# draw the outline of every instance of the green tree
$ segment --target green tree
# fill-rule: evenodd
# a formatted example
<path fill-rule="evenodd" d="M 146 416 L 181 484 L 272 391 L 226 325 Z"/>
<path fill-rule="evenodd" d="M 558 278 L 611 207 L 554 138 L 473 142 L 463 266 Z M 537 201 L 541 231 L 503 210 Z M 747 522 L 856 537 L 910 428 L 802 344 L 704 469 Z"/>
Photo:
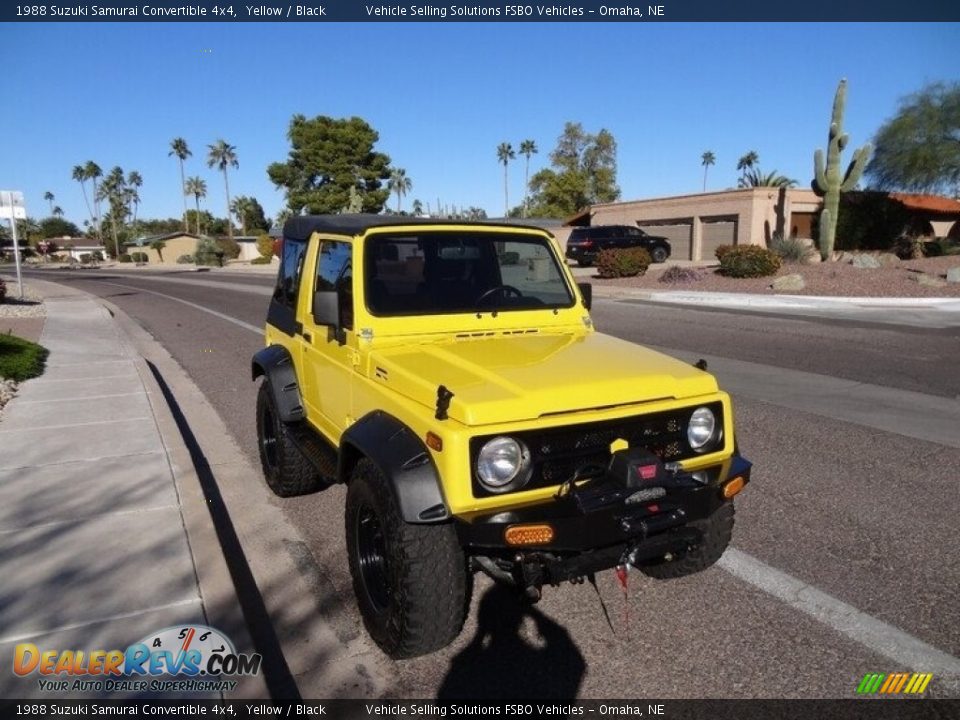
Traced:
<path fill-rule="evenodd" d="M 178 157 L 181 180 L 181 190 L 183 197 L 184 208 L 183 223 L 185 232 L 189 231 L 187 220 L 187 203 L 186 198 L 188 194 L 185 190 L 185 184 L 184 163 L 186 159 L 192 155 L 187 143 L 184 138 L 178 137 L 172 140 L 170 145 L 171 149 L 167 156 L 174 156 Z"/>
<path fill-rule="evenodd" d="M 166 246 L 166 241 L 158 239 L 150 243 L 150 248 L 155 250 L 158 254 L 159 260 L 161 263 L 163 262 L 162 253 Z"/>
<path fill-rule="evenodd" d="M 59 206 L 54 206 L 52 209 L 52 215 L 59 218 L 63 216 L 65 214 L 64 213 L 63 209 Z"/>
<path fill-rule="evenodd" d="M 412 189 L 412 181 L 406 174 L 405 169 L 397 168 L 392 170 L 388 179 L 387 186 L 388 190 L 397 195 L 397 213 L 401 212 L 402 197 Z"/>
<path fill-rule="evenodd" d="M 229 144 L 221 138 L 216 143 L 208 146 L 208 151 L 207 163 L 208 167 L 217 167 L 224 175 L 226 197 L 227 227 L 229 239 L 233 240 L 233 223 L 229 220 L 231 203 L 228 179 L 228 167 L 238 168 L 239 166 L 236 154 L 236 147 Z"/>
<path fill-rule="evenodd" d="M 310 213 L 330 214 L 338 212 L 350 203 L 350 187 L 360 194 L 363 212 L 380 213 L 391 192 L 384 185 L 390 174 L 390 157 L 373 149 L 379 138 L 378 133 L 361 118 L 338 119 L 320 115 L 311 119 L 299 114 L 292 118 L 288 132 L 291 148 L 286 161 L 273 163 L 266 169 L 271 181 L 285 192 L 287 207 L 295 214 L 305 210 Z"/>
<path fill-rule="evenodd" d="M 526 218 L 529 204 L 529 168 L 530 158 L 533 154 L 537 154 L 538 150 L 535 141 L 527 139 L 520 142 L 519 153 L 525 157 L 525 170 L 524 193 L 523 210 L 522 217 Z"/>
<path fill-rule="evenodd" d="M 414 199 L 412 206 L 412 211 L 413 215 L 417 216 L 421 216 L 423 213 L 423 203 L 418 199 Z"/>
<path fill-rule="evenodd" d="M 709 167 L 714 165 L 716 161 L 715 154 L 711 151 L 705 151 L 701 157 L 701 163 L 704 168 L 703 187 L 703 191 L 706 192 L 707 178 L 707 174 Z"/>
<path fill-rule="evenodd" d="M 243 196 L 237 196 L 232 200 L 230 209 L 232 213 L 237 219 L 241 226 L 241 235 L 247 236 L 247 227 L 246 218 L 250 205 L 250 198 Z"/>
<path fill-rule="evenodd" d="M 186 179 L 184 186 L 184 191 L 185 195 L 194 195 L 196 206 L 196 234 L 201 235 L 200 222 L 200 199 L 206 197 L 207 191 L 206 182 L 199 177 L 196 176 Z"/>
<path fill-rule="evenodd" d="M 612 134 L 604 128 L 595 134 L 586 133 L 580 123 L 567 122 L 554 150 L 550 153 L 551 167 L 539 171 L 531 179 L 531 215 L 542 217 L 563 217 L 574 213 L 591 204 L 611 202 L 619 198 L 620 190 L 616 183 L 616 142 Z"/>
<path fill-rule="evenodd" d="M 516 155 L 510 143 L 503 142 L 498 145 L 497 150 L 498 161 L 504 165 L 504 193 L 505 199 L 504 214 L 505 218 L 509 213 L 508 190 L 508 163 L 515 158 Z"/>
<path fill-rule="evenodd" d="M 874 138 L 875 151 L 865 171 L 879 189 L 934 193 L 950 193 L 960 197 L 960 82 L 930 84 L 918 92 L 903 99 L 895 116 L 883 124 Z"/>
<path fill-rule="evenodd" d="M 237 196 L 233 201 L 231 209 L 241 225 L 242 232 L 244 236 L 261 231 L 269 230 L 270 224 L 265 215 L 263 208 L 256 198 L 245 196 Z"/>
<path fill-rule="evenodd" d="M 79 229 L 74 223 L 55 216 L 43 219 L 38 223 L 39 233 L 42 239 L 59 238 L 66 236 L 73 237 L 77 237 L 81 234 Z"/>
<path fill-rule="evenodd" d="M 54 207 L 53 202 L 55 198 L 54 194 L 50 191 L 46 191 L 44 194 L 44 199 L 49 203 L 50 207 L 51 215 L 54 215 Z"/>

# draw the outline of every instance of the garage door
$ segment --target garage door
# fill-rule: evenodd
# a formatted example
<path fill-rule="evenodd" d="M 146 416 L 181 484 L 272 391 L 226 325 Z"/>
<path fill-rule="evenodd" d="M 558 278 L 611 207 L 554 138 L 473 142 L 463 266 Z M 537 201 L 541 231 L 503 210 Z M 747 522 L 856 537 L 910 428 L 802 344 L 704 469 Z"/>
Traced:
<path fill-rule="evenodd" d="M 715 252 L 716 248 L 722 245 L 732 245 L 736 243 L 737 225 L 735 220 L 726 219 L 722 220 L 704 220 L 702 227 L 701 260 L 712 261 L 716 259 Z"/>
<path fill-rule="evenodd" d="M 690 259 L 692 231 L 692 223 L 656 224 L 646 224 L 638 223 L 640 228 L 651 235 L 665 237 L 671 242 L 671 258 L 681 260 Z"/>

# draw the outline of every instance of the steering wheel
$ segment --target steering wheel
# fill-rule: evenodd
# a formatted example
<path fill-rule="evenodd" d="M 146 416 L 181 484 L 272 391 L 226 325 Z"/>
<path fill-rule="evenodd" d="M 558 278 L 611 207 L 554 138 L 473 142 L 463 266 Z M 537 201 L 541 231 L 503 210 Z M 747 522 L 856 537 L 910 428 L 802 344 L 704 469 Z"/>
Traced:
<path fill-rule="evenodd" d="M 518 289 L 510 285 L 503 284 L 491 288 L 482 293 L 476 300 L 475 304 L 480 305 L 485 300 L 497 293 L 503 293 L 504 297 L 512 294 L 518 298 L 523 297 L 523 293 Z"/>

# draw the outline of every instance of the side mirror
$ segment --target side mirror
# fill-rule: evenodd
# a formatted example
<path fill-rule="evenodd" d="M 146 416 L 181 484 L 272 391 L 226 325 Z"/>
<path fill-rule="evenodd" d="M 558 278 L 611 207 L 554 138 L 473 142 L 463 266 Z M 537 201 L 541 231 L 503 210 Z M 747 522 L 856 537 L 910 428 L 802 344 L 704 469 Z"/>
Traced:
<path fill-rule="evenodd" d="M 333 336 L 339 339 L 340 335 L 339 319 L 340 315 L 339 310 L 339 302 L 338 293 L 332 290 L 316 291 L 313 297 L 313 302 L 312 313 L 314 321 L 318 326 L 329 326 L 333 332 Z"/>
<path fill-rule="evenodd" d="M 577 286 L 583 299 L 584 305 L 588 311 L 592 308 L 592 284 L 584 282 L 582 283 L 577 283 Z"/>

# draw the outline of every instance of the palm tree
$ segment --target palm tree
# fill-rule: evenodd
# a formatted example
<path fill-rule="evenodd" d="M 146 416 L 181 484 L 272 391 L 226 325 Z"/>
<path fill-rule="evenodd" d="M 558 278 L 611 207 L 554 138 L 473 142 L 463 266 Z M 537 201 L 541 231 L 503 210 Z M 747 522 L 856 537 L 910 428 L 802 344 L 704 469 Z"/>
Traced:
<path fill-rule="evenodd" d="M 101 225 L 100 218 L 100 197 L 97 186 L 97 179 L 103 175 L 102 170 L 94 161 L 90 160 L 85 165 L 83 169 L 86 179 L 92 180 L 93 186 L 94 210 L 93 218 L 95 227 L 96 236 L 98 240 L 102 241 Z"/>
<path fill-rule="evenodd" d="M 525 179 L 524 190 L 523 217 L 526 217 L 528 208 L 529 171 L 529 163 L 530 157 L 538 152 L 535 141 L 531 140 L 525 140 L 521 142 L 519 150 L 520 154 L 525 156 L 526 160 L 525 165 Z"/>
<path fill-rule="evenodd" d="M 162 252 L 166 245 L 165 240 L 159 239 L 152 242 L 149 247 L 155 250 L 158 254 L 160 264 L 163 263 Z M 183 196 L 186 197 L 186 195 Z"/>
<path fill-rule="evenodd" d="M 52 209 L 52 215 L 56 217 L 61 217 L 65 214 L 64 213 L 63 209 L 59 206 L 54 206 Z"/>
<path fill-rule="evenodd" d="M 397 193 L 397 213 L 401 212 L 401 204 L 403 195 L 407 194 L 412 188 L 412 180 L 406 174 L 405 169 L 400 168 L 392 169 L 387 185 L 389 191 Z"/>
<path fill-rule="evenodd" d="M 750 170 L 758 163 L 759 157 L 757 152 L 751 150 L 739 158 L 737 166 L 737 170 L 745 173 Z"/>
<path fill-rule="evenodd" d="M 134 170 L 129 173 L 126 180 L 125 197 L 132 216 L 133 235 L 136 239 L 137 231 L 137 223 L 138 209 L 140 198 L 138 190 L 142 186 L 143 182 L 142 177 L 139 172 Z"/>
<path fill-rule="evenodd" d="M 236 147 L 229 144 L 224 139 L 219 139 L 216 143 L 208 146 L 209 150 L 207 160 L 208 167 L 216 167 L 223 172 L 225 185 L 228 228 L 228 235 L 231 240 L 233 239 L 233 225 L 230 216 L 230 196 L 227 171 L 228 167 L 239 168 L 236 152 Z"/>
<path fill-rule="evenodd" d="M 423 213 L 423 203 L 418 199 L 414 199 L 412 206 L 412 213 L 416 216 L 421 216 Z"/>
<path fill-rule="evenodd" d="M 702 164 L 704 168 L 703 191 L 706 192 L 707 172 L 709 167 L 715 164 L 716 159 L 714 153 L 711 151 L 706 151 L 701 155 Z"/>
<path fill-rule="evenodd" d="M 196 231 L 197 235 L 201 235 L 200 228 L 200 199 L 206 197 L 207 191 L 206 182 L 199 177 L 196 176 L 186 179 L 184 186 L 185 195 L 194 195 L 196 204 Z"/>
<path fill-rule="evenodd" d="M 75 165 L 72 170 L 72 179 L 77 181 L 80 183 L 84 198 L 91 220 L 93 219 L 93 215 L 85 187 L 86 175 L 84 166 L 80 165 Z"/>
<path fill-rule="evenodd" d="M 242 235 L 247 236 L 247 219 L 249 214 L 252 210 L 252 199 L 245 196 L 238 196 L 233 201 L 231 205 L 231 210 L 241 224 L 242 231 Z"/>
<path fill-rule="evenodd" d="M 504 166 L 504 182 L 505 208 L 504 217 L 507 217 L 509 213 L 508 190 L 508 178 L 507 169 L 509 161 L 515 159 L 515 152 L 510 143 L 505 142 L 498 145 L 497 150 L 498 159 Z"/>
<path fill-rule="evenodd" d="M 103 180 L 95 196 L 95 201 L 107 200 L 110 205 L 111 232 L 114 243 L 115 257 L 119 258 L 120 253 L 119 246 L 119 236 L 117 226 L 118 219 L 122 222 L 127 210 L 128 200 L 128 190 L 122 169 L 116 165 Z"/>
<path fill-rule="evenodd" d="M 53 202 L 55 198 L 54 194 L 50 191 L 46 191 L 44 194 L 44 200 L 48 201 L 49 205 L 50 205 L 51 215 L 53 215 Z"/>
<path fill-rule="evenodd" d="M 738 181 L 738 188 L 764 187 L 791 188 L 797 184 L 796 180 L 781 175 L 775 170 L 768 174 L 764 174 L 758 166 L 757 168 L 745 170 L 742 177 Z"/>
<path fill-rule="evenodd" d="M 186 140 L 178 136 L 171 141 L 171 150 L 168 154 L 168 156 L 174 155 L 178 158 L 181 178 L 181 190 L 183 191 L 184 213 L 183 218 L 185 231 L 189 231 L 187 220 L 187 203 L 186 198 L 187 194 L 185 190 L 184 161 L 193 154 L 189 149 Z"/>

